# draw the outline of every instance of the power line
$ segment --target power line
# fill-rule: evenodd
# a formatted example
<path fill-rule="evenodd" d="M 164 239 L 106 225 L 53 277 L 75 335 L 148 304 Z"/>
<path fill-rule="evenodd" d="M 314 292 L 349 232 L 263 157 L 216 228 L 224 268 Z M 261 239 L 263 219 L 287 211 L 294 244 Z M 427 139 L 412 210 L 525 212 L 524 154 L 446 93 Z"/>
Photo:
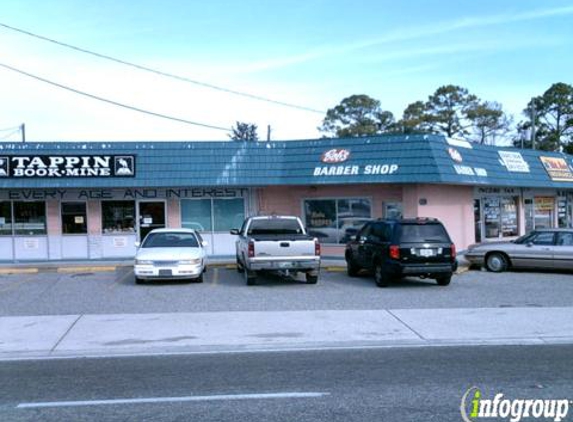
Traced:
<path fill-rule="evenodd" d="M 19 126 L 15 126 L 13 127 L 2 129 L 0 129 L 0 132 L 4 132 L 9 131 L 16 129 L 18 129 L 21 127 Z"/>
<path fill-rule="evenodd" d="M 163 114 L 150 111 L 121 103 L 101 97 L 78 90 L 43 78 L 5 64 L 0 63 L 0 66 L 10 70 L 37 80 L 80 95 L 117 106 L 142 113 L 174 121 L 207 128 L 228 132 L 232 129 L 213 125 L 196 122 Z"/>
<path fill-rule="evenodd" d="M 108 60 L 162 76 L 193 84 L 204 87 L 256 100 L 315 113 L 325 114 L 325 111 L 303 106 L 293 104 L 235 90 L 192 79 L 141 65 L 89 50 L 59 41 L 34 33 L 18 28 L 0 22 L 0 26 L 10 30 L 15 31 L 45 41 L 80 52 Z"/>
<path fill-rule="evenodd" d="M 10 133 L 4 136 L 0 137 L 0 140 L 3 140 L 8 138 L 20 132 L 20 128 L 18 127 L 17 129 Z"/>

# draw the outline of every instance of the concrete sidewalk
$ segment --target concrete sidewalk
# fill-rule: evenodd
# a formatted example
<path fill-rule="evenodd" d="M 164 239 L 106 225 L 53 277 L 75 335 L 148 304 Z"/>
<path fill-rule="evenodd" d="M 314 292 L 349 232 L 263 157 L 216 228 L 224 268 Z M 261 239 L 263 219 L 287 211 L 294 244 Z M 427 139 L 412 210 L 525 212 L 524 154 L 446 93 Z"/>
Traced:
<path fill-rule="evenodd" d="M 144 314 L 88 315 L 0 317 L 0 359 L 111 356 L 172 353 L 227 352 L 354 347 L 438 346 L 449 345 L 564 344 L 573 344 L 573 308 L 493 308 L 471 309 L 413 309 L 346 311 L 233 312 Z"/>

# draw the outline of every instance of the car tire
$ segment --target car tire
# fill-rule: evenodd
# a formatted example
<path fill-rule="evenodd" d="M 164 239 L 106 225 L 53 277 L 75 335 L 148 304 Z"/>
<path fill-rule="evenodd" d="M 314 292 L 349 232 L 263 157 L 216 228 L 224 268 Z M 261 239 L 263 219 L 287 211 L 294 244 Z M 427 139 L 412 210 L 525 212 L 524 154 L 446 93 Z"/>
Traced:
<path fill-rule="evenodd" d="M 236 262 L 236 268 L 238 273 L 242 273 L 244 272 L 244 268 L 241 263 L 239 259 L 237 257 Z"/>
<path fill-rule="evenodd" d="M 244 274 L 247 286 L 252 286 L 256 285 L 256 272 L 247 270 L 248 269 L 244 269 Z"/>
<path fill-rule="evenodd" d="M 355 264 L 350 256 L 348 256 L 347 259 L 347 275 L 350 277 L 355 277 L 359 274 L 360 268 Z"/>
<path fill-rule="evenodd" d="M 306 284 L 317 284 L 318 280 L 318 275 L 314 275 L 309 273 L 306 273 Z"/>
<path fill-rule="evenodd" d="M 497 252 L 495 252 L 488 255 L 486 259 L 485 265 L 487 270 L 491 272 L 498 272 L 496 273 L 502 272 L 506 270 L 508 266 L 508 260 L 504 254 Z"/>
<path fill-rule="evenodd" d="M 377 286 L 382 288 L 384 287 L 388 287 L 390 283 L 390 278 L 389 276 L 384 270 L 381 262 L 377 262 L 374 267 L 374 275 L 375 281 Z"/>
<path fill-rule="evenodd" d="M 450 283 L 451 282 L 452 274 L 448 274 L 450 275 L 441 276 L 436 278 L 436 281 L 439 286 L 448 286 Z"/>
<path fill-rule="evenodd" d="M 135 282 L 137 285 L 141 285 L 144 284 L 144 280 L 140 278 L 136 277 L 135 278 Z"/>
<path fill-rule="evenodd" d="M 203 283 L 204 279 L 203 274 L 202 272 L 198 277 L 194 279 L 194 282 L 197 283 Z"/>

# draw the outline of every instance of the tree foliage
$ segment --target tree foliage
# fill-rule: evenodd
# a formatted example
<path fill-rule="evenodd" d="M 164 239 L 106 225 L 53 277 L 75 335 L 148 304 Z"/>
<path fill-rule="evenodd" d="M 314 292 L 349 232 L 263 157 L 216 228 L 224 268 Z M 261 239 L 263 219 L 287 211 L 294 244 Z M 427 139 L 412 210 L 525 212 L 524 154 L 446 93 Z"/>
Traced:
<path fill-rule="evenodd" d="M 235 126 L 232 128 L 232 132 L 229 136 L 231 140 L 238 141 L 257 141 L 259 140 L 257 132 L 257 125 L 248 123 L 241 122 L 237 121 Z"/>
<path fill-rule="evenodd" d="M 523 113 L 528 119 L 518 124 L 518 139 L 514 142 L 516 145 L 520 143 L 522 138 L 527 138 L 526 144 L 531 147 L 531 131 L 534 130 L 535 148 L 550 151 L 558 151 L 573 152 L 573 86 L 563 83 L 554 83 L 543 95 L 532 98 Z"/>
<path fill-rule="evenodd" d="M 478 143 L 495 145 L 497 139 L 506 136 L 510 130 L 512 120 L 503 110 L 501 104 L 494 102 L 485 102 L 478 103 L 467 111 L 467 118 L 471 123 L 471 131 L 469 135 L 469 139 Z"/>
<path fill-rule="evenodd" d="M 468 129 L 471 125 L 467 115 L 469 111 L 477 106 L 479 102 L 478 98 L 474 94 L 469 94 L 468 89 L 453 85 L 447 85 L 438 88 L 435 93 L 431 95 L 426 103 L 426 119 L 430 129 L 432 132 L 443 133 L 449 137 L 458 136 L 463 137 L 469 133 Z"/>
<path fill-rule="evenodd" d="M 346 137 L 370 136 L 388 132 L 394 130 L 395 123 L 393 114 L 391 112 L 382 110 L 380 102 L 366 95 L 353 95 L 342 100 L 340 104 L 328 110 L 321 127 L 317 128 L 327 136 Z"/>

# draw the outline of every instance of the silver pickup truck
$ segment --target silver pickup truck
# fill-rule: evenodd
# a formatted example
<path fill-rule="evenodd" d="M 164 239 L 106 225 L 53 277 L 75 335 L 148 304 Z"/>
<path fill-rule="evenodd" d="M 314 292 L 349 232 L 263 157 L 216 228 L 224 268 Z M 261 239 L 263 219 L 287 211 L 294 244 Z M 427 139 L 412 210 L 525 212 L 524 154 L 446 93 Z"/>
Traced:
<path fill-rule="evenodd" d="M 306 283 L 311 284 L 317 284 L 320 267 L 320 245 L 317 239 L 307 234 L 301 221 L 298 217 L 290 216 L 259 216 L 246 218 L 240 230 L 236 229 L 231 230 L 231 234 L 239 236 L 236 245 L 237 270 L 244 274 L 248 286 L 256 284 L 257 271 L 274 271 L 286 275 L 303 271 L 306 275 Z"/>

